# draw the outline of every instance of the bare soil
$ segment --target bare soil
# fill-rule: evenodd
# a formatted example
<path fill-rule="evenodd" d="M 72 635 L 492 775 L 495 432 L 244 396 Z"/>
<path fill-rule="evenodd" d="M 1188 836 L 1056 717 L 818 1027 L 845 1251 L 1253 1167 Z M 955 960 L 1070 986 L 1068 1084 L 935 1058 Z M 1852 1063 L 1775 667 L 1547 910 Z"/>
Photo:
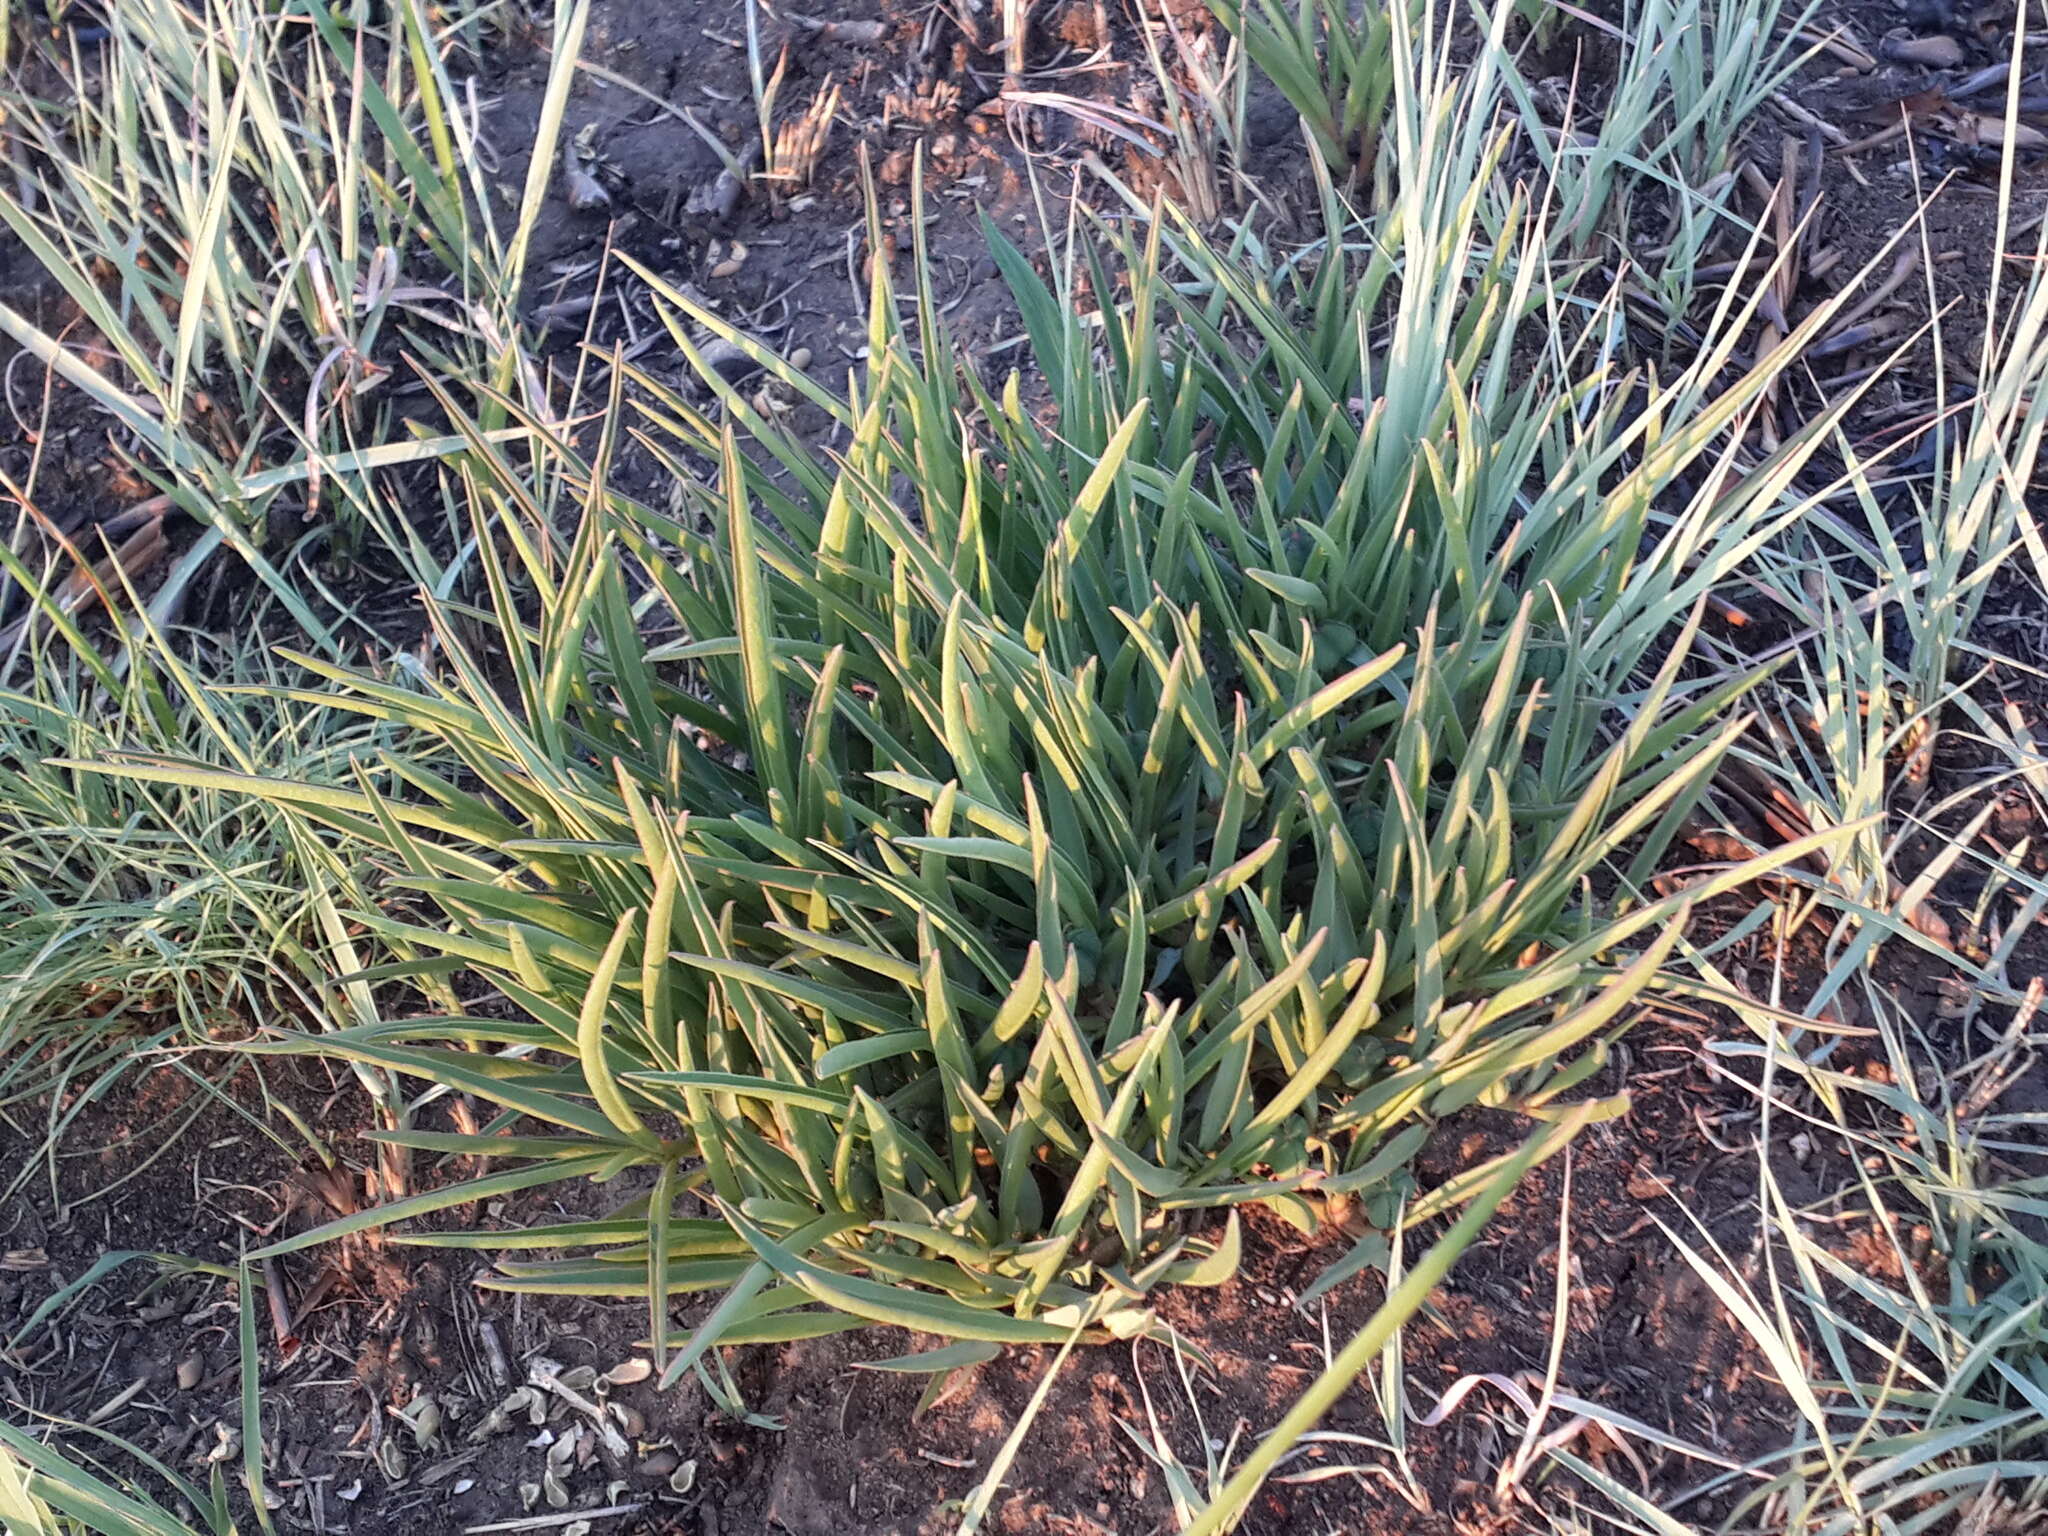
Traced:
<path fill-rule="evenodd" d="M 540 1483 L 546 1452 L 527 1423 L 470 1445 L 473 1429 L 535 1355 L 603 1371 L 644 1353 L 645 1311 L 631 1303 L 521 1298 L 471 1287 L 486 1267 L 468 1254 L 386 1245 L 291 1254 L 274 1265 L 296 1346 L 282 1349 L 267 1294 L 257 1297 L 267 1462 L 289 1524 L 368 1536 L 518 1518 L 521 1483 Z M 730 1352 L 749 1409 L 779 1429 L 727 1419 L 693 1381 L 665 1395 L 638 1384 L 615 1394 L 645 1416 L 632 1467 L 618 1473 L 592 1458 L 566 1479 L 574 1508 L 644 1505 L 610 1529 L 683 1532 L 904 1533 L 945 1529 L 945 1507 L 975 1486 L 1051 1362 L 1049 1351 L 1014 1350 L 956 1382 L 932 1409 L 914 1416 L 923 1381 L 856 1368 L 933 1342 L 877 1328 L 802 1344 Z M 1632 1114 L 1581 1139 L 1571 1168 L 1572 1313 L 1561 1379 L 1565 1387 L 1740 1460 L 1785 1442 L 1782 1401 L 1741 1337 L 1645 1215 L 1691 1209 L 1737 1255 L 1755 1239 L 1749 1149 L 1718 1150 L 1710 1130 L 1748 1105 L 1703 1063 L 1704 1025 L 1663 1018 L 1643 1025 L 1597 1086 L 1637 1085 Z M 1222 1291 L 1167 1295 L 1162 1315 L 1213 1362 L 1188 1399 L 1169 1353 L 1149 1343 L 1076 1357 L 1058 1379 L 997 1507 L 996 1530 L 1147 1533 L 1172 1528 L 1166 1480 L 1132 1440 L 1159 1430 L 1184 1462 L 1201 1467 L 1204 1441 L 1244 1447 L 1270 1426 L 1381 1300 L 1374 1280 L 1346 1283 L 1307 1315 L 1289 1305 L 1345 1249 L 1262 1218 L 1249 1225 L 1245 1273 Z M 13 1334 L 44 1298 L 114 1248 L 164 1252 L 231 1266 L 241 1252 L 333 1217 L 321 1187 L 359 1186 L 374 1150 L 341 1131 L 364 1107 L 353 1086 L 310 1066 L 267 1067 L 270 1091 L 313 1115 L 340 1161 L 334 1173 L 266 1138 L 226 1107 L 206 1108 L 166 1154 L 158 1131 L 187 1104 L 192 1080 L 168 1066 L 134 1072 L 70 1129 L 52 1182 L 38 1169 L 11 1205 L 0 1241 L 0 1338 Z M 233 1286 L 210 1276 L 171 1277 L 139 1261 L 93 1285 L 0 1360 L 0 1390 L 26 1410 L 80 1420 L 123 1397 L 97 1424 L 194 1476 L 240 1422 Z M 1520 1528 L 1518 1512 L 1493 1508 L 1489 1489 L 1507 1445 L 1482 1393 L 1434 1428 L 1411 1430 L 1412 1484 L 1398 1485 L 1388 1456 L 1352 1443 L 1316 1446 L 1262 1494 L 1246 1531 L 1445 1532 Z M 1533 1174 L 1407 1334 L 1407 1394 L 1418 1415 L 1467 1374 L 1541 1375 L 1549 1349 L 1563 1161 Z M 1527 1127 L 1479 1114 L 1443 1128 L 1417 1169 L 1424 1188 L 1509 1146 Z M 425 1451 L 394 1416 L 425 1390 L 445 1413 L 442 1448 Z M 1323 1427 L 1381 1440 L 1387 1431 L 1365 1391 L 1354 1388 Z M 557 1195 L 544 1192 L 470 1214 L 483 1225 L 562 1218 Z M 0 1167 L 21 1167 L 39 1154 L 29 1128 L 0 1127 Z M 1645 1470 L 1660 1493 L 1689 1483 L 1695 1469 L 1653 1460 Z M 1631 1463 L 1595 1431 L 1583 1453 L 1633 1479 Z M 1786 1172 L 1795 1199 L 1819 1195 L 1826 1163 Z M 397 1480 L 374 1457 L 386 1437 L 406 1455 Z M 675 1495 L 664 1467 L 694 1461 L 695 1485 Z M 242 1067 L 227 1091 L 254 1106 L 253 1067 Z M 496 1381 L 485 1324 L 502 1346 L 510 1378 Z"/>

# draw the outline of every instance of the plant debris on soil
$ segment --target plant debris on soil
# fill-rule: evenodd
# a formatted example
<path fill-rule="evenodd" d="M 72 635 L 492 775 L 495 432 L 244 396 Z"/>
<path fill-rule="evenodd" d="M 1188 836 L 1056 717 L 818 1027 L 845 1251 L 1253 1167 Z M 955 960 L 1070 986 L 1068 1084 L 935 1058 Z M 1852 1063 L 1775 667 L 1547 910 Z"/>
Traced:
<path fill-rule="evenodd" d="M 573 1511 L 617 1510 L 600 1529 L 655 1532 L 911 1533 L 949 1529 L 945 1510 L 977 1483 L 1051 1363 L 1050 1350 L 1017 1349 L 953 1378 L 920 1416 L 922 1379 L 859 1368 L 930 1344 L 889 1328 L 731 1353 L 750 1419 L 723 1415 L 692 1379 L 664 1394 L 647 1378 L 644 1315 L 635 1306 L 475 1290 L 483 1262 L 388 1242 L 312 1248 L 266 1264 L 258 1303 L 263 1419 L 276 1512 L 296 1528 L 357 1534 L 463 1529 L 553 1510 L 545 1485 L 551 1468 Z M 98 1278 L 26 1335 L 18 1332 L 43 1304 L 112 1252 L 166 1253 L 232 1269 L 242 1252 L 333 1219 L 378 1153 L 344 1128 L 368 1117 L 359 1093 L 309 1067 L 266 1068 L 271 1088 L 322 1127 L 337 1162 L 297 1158 L 227 1104 L 206 1104 L 165 1157 L 156 1133 L 206 1091 L 170 1064 L 132 1075 L 73 1122 L 52 1186 L 31 1136 L 0 1124 L 0 1165 L 32 1170 L 10 1204 L 0 1265 L 0 1391 L 31 1411 L 106 1429 L 178 1469 L 201 1473 L 241 1432 L 232 1284 L 136 1260 Z M 1632 1112 L 1581 1137 L 1570 1164 L 1571 1308 L 1562 1387 L 1740 1462 L 1784 1444 L 1792 1427 L 1754 1347 L 1662 1238 L 1650 1212 L 1675 1225 L 1693 1211 L 1729 1253 L 1751 1252 L 1760 1232 L 1751 1152 L 1737 1128 L 1754 1105 L 1703 1053 L 1715 1031 L 1698 1021 L 1661 1017 L 1641 1025 L 1595 1087 L 1633 1086 Z M 1381 1300 L 1376 1282 L 1350 1281 L 1304 1312 L 1292 1304 L 1344 1250 L 1265 1217 L 1251 1224 L 1241 1276 L 1220 1291 L 1166 1295 L 1162 1315 L 1208 1360 L 1190 1400 L 1171 1352 L 1147 1342 L 1086 1355 L 1060 1377 L 993 1514 L 1004 1532 L 1143 1533 L 1171 1527 L 1168 1484 L 1140 1445 L 1160 1433 L 1189 1466 L 1267 1428 Z M 1448 1532 L 1518 1529 L 1523 1514 L 1491 1504 L 1502 1428 L 1470 1398 L 1408 1435 L 1412 1481 L 1367 1446 L 1387 1430 L 1360 1386 L 1258 1499 L 1245 1531 Z M 1407 1394 L 1420 1422 L 1469 1376 L 1539 1384 L 1549 1350 L 1563 1160 L 1529 1177 L 1407 1335 Z M 1516 1138 L 1507 1117 L 1476 1114 L 1443 1128 L 1417 1167 L 1424 1188 L 1501 1151 Z M 1588 1424 L 1579 1449 L 1610 1472 L 1665 1494 L 1701 1479 L 1681 1457 L 1638 1458 Z M 1818 1200 L 1846 1169 L 1822 1154 L 1778 1168 L 1797 1201 Z M 580 1216 L 515 1196 L 465 1215 L 478 1228 Z M 608 1448 L 577 1399 L 624 1404 L 628 1446 Z M 537 1396 L 529 1384 L 550 1369 L 579 1384 L 560 1396 Z M 257 1099 L 241 1076 L 222 1090 L 245 1107 Z"/>

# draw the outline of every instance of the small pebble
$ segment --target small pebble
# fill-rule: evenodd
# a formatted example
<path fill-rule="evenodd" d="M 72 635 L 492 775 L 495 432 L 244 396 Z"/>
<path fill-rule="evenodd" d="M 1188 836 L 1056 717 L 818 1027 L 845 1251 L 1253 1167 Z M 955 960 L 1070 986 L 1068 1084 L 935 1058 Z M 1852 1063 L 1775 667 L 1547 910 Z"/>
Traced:
<path fill-rule="evenodd" d="M 1964 51 L 1960 43 L 1952 37 L 1942 34 L 1924 37 L 1913 37 L 1894 34 L 1882 40 L 1880 48 L 1885 57 L 1895 62 L 1914 64 L 1933 69 L 1954 69 L 1964 62 Z"/>
<path fill-rule="evenodd" d="M 680 1460 L 673 1450 L 661 1449 L 653 1452 L 640 1461 L 634 1469 L 636 1475 L 650 1479 L 666 1477 L 678 1467 Z"/>

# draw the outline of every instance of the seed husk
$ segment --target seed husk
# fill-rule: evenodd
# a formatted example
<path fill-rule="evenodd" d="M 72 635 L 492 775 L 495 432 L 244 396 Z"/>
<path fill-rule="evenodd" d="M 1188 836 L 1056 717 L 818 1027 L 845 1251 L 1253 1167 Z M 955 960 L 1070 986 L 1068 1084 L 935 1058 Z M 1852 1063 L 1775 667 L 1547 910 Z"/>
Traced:
<path fill-rule="evenodd" d="M 438 1444 L 443 1415 L 438 1403 L 431 1395 L 423 1395 L 413 1406 L 410 1417 L 415 1436 L 422 1448 L 429 1448 Z"/>

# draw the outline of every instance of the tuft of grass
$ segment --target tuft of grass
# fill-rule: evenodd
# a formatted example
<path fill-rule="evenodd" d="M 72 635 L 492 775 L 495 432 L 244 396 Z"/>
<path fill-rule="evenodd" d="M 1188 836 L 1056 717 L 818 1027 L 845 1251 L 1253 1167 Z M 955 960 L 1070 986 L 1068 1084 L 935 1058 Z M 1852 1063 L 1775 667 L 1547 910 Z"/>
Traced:
<path fill-rule="evenodd" d="M 166 1481 L 189 1508 L 196 1510 L 203 1524 L 195 1526 L 167 1511 L 153 1493 L 130 1482 L 115 1483 L 81 1461 L 56 1450 L 10 1424 L 0 1423 L 0 1526 L 11 1536 L 234 1536 L 237 1529 L 227 1505 L 224 1484 L 216 1464 L 210 1488 L 204 1490 L 123 1441 L 94 1431 Z"/>
<path fill-rule="evenodd" d="M 1437 1117 L 1477 1102 L 1556 1120 L 1658 968 L 1690 899 L 1608 906 L 1590 888 L 1612 870 L 1640 884 L 1738 730 L 1731 708 L 1755 679 L 1688 671 L 1689 614 L 1806 502 L 1789 488 L 1826 423 L 1729 496 L 1685 495 L 1801 340 L 1721 388 L 1742 316 L 1681 376 L 1652 388 L 1614 368 L 1609 316 L 1555 303 L 1543 227 L 1523 203 L 1491 204 L 1498 76 L 1453 73 L 1443 51 L 1397 88 L 1398 197 L 1366 235 L 1326 185 L 1327 237 L 1285 268 L 1254 270 L 1185 224 L 1103 232 L 1116 255 L 1076 242 L 1049 283 L 994 234 L 1048 396 L 1027 407 L 1021 376 L 985 380 L 945 335 L 920 250 L 908 319 L 877 272 L 865 374 L 830 392 L 646 273 L 691 358 L 693 324 L 722 337 L 835 422 L 842 446 L 826 457 L 704 364 L 716 411 L 644 374 L 641 434 L 674 470 L 672 507 L 641 506 L 607 483 L 625 413 L 616 400 L 588 462 L 531 424 L 534 459 L 512 459 L 447 396 L 468 437 L 476 546 L 493 596 L 486 654 L 461 610 L 433 605 L 442 675 L 382 680 L 307 659 L 352 709 L 423 731 L 464 766 L 460 782 L 394 756 L 353 792 L 137 758 L 96 765 L 110 776 L 260 796 L 378 853 L 384 901 L 348 914 L 371 934 L 487 977 L 520 1017 L 391 1018 L 259 1050 L 319 1050 L 479 1096 L 547 1136 L 400 1134 L 398 1144 L 513 1159 L 501 1172 L 356 1218 L 395 1221 L 491 1191 L 648 1168 L 656 1197 L 556 1238 L 594 1251 L 565 1261 L 502 1260 L 500 1287 L 648 1297 L 663 1348 L 669 1296 L 724 1291 L 669 1373 L 723 1344 L 885 1321 L 963 1340 L 1054 1343 L 1148 1331 L 1150 1288 L 1227 1279 L 1246 1202 L 1312 1226 L 1340 1205 L 1379 1226 L 1432 1221 L 1490 1188 L 1491 1164 L 1403 1206 L 1405 1163 Z"/>
<path fill-rule="evenodd" d="M 491 159 L 456 78 L 457 54 L 487 8 L 396 0 L 376 28 L 347 8 L 266 0 L 126 0 L 110 10 L 104 43 L 70 46 L 55 75 L 67 92 L 44 98 L 10 82 L 0 98 L 18 177 L 0 178 L 0 219 L 72 302 L 98 344 L 92 359 L 0 302 L 0 331 L 77 386 L 110 417 L 135 468 L 209 529 L 150 599 L 158 618 L 170 616 L 196 573 L 223 548 L 244 561 L 313 642 L 325 642 L 331 625 L 273 558 L 277 545 L 327 539 L 346 552 L 381 521 L 381 495 L 369 472 L 432 453 L 401 428 L 393 356 L 400 345 L 431 367 L 543 398 L 518 349 L 518 304 L 530 234 L 547 192 L 587 3 L 564 10 L 527 185 L 508 223 L 485 174 Z"/>
<path fill-rule="evenodd" d="M 1836 445 L 1847 467 L 1836 493 L 1763 553 L 1751 577 L 1799 626 L 1783 648 L 1795 661 L 1760 698 L 1755 732 L 1735 750 L 1790 821 L 1846 833 L 1815 866 L 1784 871 L 1785 895 L 1741 926 L 1777 949 L 1820 932 L 1823 971 L 1800 986 L 1778 960 L 1760 997 L 1743 988 L 1720 953 L 1683 946 L 1685 962 L 1748 1032 L 1708 1047 L 1719 1076 L 1755 1098 L 1760 1262 L 1724 1251 L 1690 1210 L 1659 1219 L 1668 1240 L 1766 1362 L 1796 1425 L 1789 1445 L 1656 1498 L 1618 1482 L 1559 1444 L 1546 1453 L 1592 1496 L 1573 1510 L 1608 1527 L 1681 1532 L 1710 1501 L 1729 1508 L 1719 1528 L 1836 1536 L 1867 1530 L 2005 1530 L 2033 1520 L 2047 1486 L 2048 1365 L 2039 1318 L 2048 1303 L 2048 1249 L 2040 1242 L 2040 1114 L 2005 1097 L 2036 1070 L 2040 986 L 2010 976 L 2018 946 L 2048 910 L 2048 888 L 2025 868 L 2024 850 L 1981 843 L 1997 797 L 2016 781 L 2039 795 L 2041 760 L 2018 708 L 1991 709 L 1978 695 L 2004 661 L 1979 622 L 1993 583 L 2021 581 L 2019 555 L 2040 541 L 2017 487 L 2031 482 L 2039 463 L 2047 291 L 2038 234 L 2027 281 L 1993 288 L 1975 390 L 1950 417 L 1917 423 L 1926 440 Z M 1880 950 L 1934 978 L 1935 1018 L 1914 1018 L 1874 969 Z M 1837 1173 L 1840 1186 L 1808 1209 L 1793 1205 L 1781 1181 L 1787 1156 Z M 1946 718 L 1951 741 L 1968 737 L 1980 766 L 1968 771 L 1937 750 Z M 1591 1413 L 1627 1440 L 1649 1437 L 1596 1407 Z M 1660 1447 L 1714 1465 L 1705 1449 L 1657 1440 Z M 1851 1252 L 1841 1239 L 1865 1232 L 1871 1245 Z M 1930 847 L 1904 866 L 1909 840 Z M 2011 211 L 2009 162 L 2001 229 Z"/>
<path fill-rule="evenodd" d="M 1674 316 L 1689 313 L 1694 272 L 1710 239 L 1730 232 L 1745 236 L 1749 225 L 1728 206 L 1747 129 L 1761 104 L 1788 80 L 1806 55 L 1798 36 L 1814 7 L 1781 0 L 1631 0 L 1616 26 L 1578 16 L 1569 24 L 1605 31 L 1619 56 L 1610 71 L 1573 70 L 1562 122 L 1545 115 L 1519 63 L 1503 75 L 1555 209 L 1553 231 L 1561 252 L 1579 257 L 1607 245 L 1626 253 Z"/>
<path fill-rule="evenodd" d="M 353 784 L 355 757 L 401 744 L 402 731 L 309 704 L 280 707 L 269 693 L 291 680 L 291 670 L 259 656 L 219 656 L 203 641 L 194 648 L 210 662 L 205 686 L 171 646 L 189 638 L 149 633 L 120 670 L 94 649 L 52 639 L 24 656 L 26 679 L 0 692 L 0 1110 L 48 1100 L 46 1151 L 53 1158 L 63 1131 L 126 1071 L 145 1063 L 180 1063 L 185 1048 L 221 1045 L 280 1015 L 311 1021 L 348 1019 L 351 989 L 331 984 L 341 964 L 332 904 L 353 878 L 284 814 L 241 797 L 110 779 L 57 761 L 92 762 L 131 752 L 173 753 L 238 771 Z M 389 1098 L 373 1074 L 365 1085 Z"/>
<path fill-rule="evenodd" d="M 2027 1063 L 2023 1021 L 2000 1049 L 1947 1073 L 1933 1067 L 1937 1053 L 1878 986 L 1862 987 L 1887 1071 L 1844 1070 L 1775 1019 L 1753 1018 L 1761 1037 L 1721 1048 L 1731 1079 L 1751 1087 L 1763 1112 L 1760 1147 L 1802 1137 L 1821 1155 L 1843 1148 L 1854 1181 L 1842 1196 L 1808 1212 L 1788 1203 L 1769 1157 L 1758 1157 L 1759 1195 L 1768 1228 L 1763 1272 L 1736 1264 L 1700 1227 L 1663 1223 L 1669 1241 L 1756 1345 L 1797 1411 L 1799 1435 L 1790 1446 L 1661 1500 L 1663 1525 L 1709 1495 L 1735 1499 L 1723 1527 L 1833 1536 L 1874 1528 L 1938 1529 L 1957 1519 L 1995 1530 L 2000 1519 L 2036 1507 L 2048 1476 L 2039 1441 L 2048 1417 L 2048 1365 L 2038 1320 L 2048 1299 L 2048 1255 L 2032 1226 L 2041 1213 L 2031 1134 L 2040 1116 L 1997 1109 L 1997 1095 Z M 1853 1260 L 1827 1239 L 1849 1229 L 1852 1211 L 1887 1256 L 1877 1264 Z M 1648 1518 L 1649 1501 L 1588 1478 L 1627 1514 Z M 1554 1455 L 1582 1478 L 1589 1470 L 1567 1453 Z"/>
<path fill-rule="evenodd" d="M 1412 29 L 1431 9 L 1412 0 L 1400 5 L 1353 4 L 1348 0 L 1213 0 L 1211 9 L 1240 44 L 1246 57 L 1273 83 L 1299 115 L 1305 133 L 1330 173 L 1352 183 L 1371 174 L 1394 89 L 1396 28 Z"/>

